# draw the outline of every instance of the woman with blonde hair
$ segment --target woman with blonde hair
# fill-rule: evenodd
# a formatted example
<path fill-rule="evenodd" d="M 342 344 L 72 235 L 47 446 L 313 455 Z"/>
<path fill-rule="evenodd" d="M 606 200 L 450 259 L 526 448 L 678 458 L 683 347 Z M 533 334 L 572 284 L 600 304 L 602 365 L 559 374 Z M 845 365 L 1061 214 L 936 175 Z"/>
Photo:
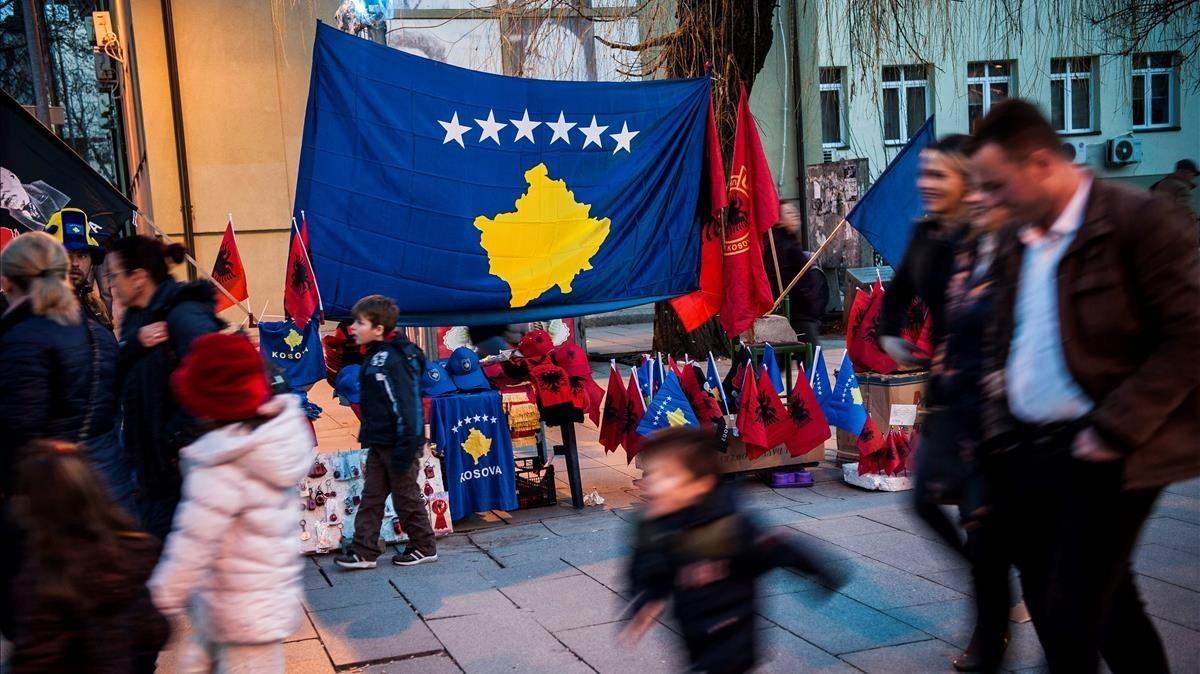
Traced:
<path fill-rule="evenodd" d="M 0 320 L 0 426 L 0 497 L 0 523 L 16 554 L 1 556 L 0 592 L 7 590 L 21 556 L 19 538 L 8 517 L 8 495 L 13 493 L 13 466 L 17 452 L 36 439 L 60 439 L 82 444 L 85 458 L 103 482 L 111 499 L 133 515 L 133 468 L 123 452 L 118 438 L 115 387 L 117 345 L 113 334 L 91 321 L 84 321 L 79 304 L 67 280 L 69 262 L 65 249 L 47 234 L 31 233 L 17 237 L 0 252 L 0 287 L 9 303 Z M 10 627 L 8 614 L 0 617 L 0 628 Z M 4 601 L 6 614 L 12 603 Z"/>

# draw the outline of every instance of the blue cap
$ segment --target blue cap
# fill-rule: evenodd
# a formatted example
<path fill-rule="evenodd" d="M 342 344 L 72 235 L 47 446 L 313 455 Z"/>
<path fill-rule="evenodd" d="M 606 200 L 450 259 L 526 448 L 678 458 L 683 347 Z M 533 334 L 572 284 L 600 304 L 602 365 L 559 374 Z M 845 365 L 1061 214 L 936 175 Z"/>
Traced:
<path fill-rule="evenodd" d="M 491 385 L 483 373 L 478 355 L 472 349 L 464 346 L 456 349 L 451 355 L 447 362 L 447 369 L 452 377 L 457 388 L 462 391 L 491 390 Z"/>
<path fill-rule="evenodd" d="M 451 377 L 438 361 L 430 360 L 426 364 L 421 380 L 422 395 L 432 397 L 445 395 L 456 391 L 455 384 Z"/>
<path fill-rule="evenodd" d="M 360 382 L 359 377 L 362 365 L 356 364 L 344 366 L 335 378 L 335 394 L 352 404 L 358 404 L 360 401 Z"/>

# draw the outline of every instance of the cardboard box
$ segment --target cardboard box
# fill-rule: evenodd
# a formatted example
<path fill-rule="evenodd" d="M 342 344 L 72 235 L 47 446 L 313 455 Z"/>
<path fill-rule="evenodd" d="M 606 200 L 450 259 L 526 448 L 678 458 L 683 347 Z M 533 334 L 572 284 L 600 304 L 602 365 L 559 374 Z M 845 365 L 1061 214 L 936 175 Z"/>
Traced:
<path fill-rule="evenodd" d="M 721 456 L 722 473 L 731 473 L 772 469 L 788 466 L 798 467 L 817 463 L 824 459 L 824 443 L 805 454 L 798 457 L 792 457 L 784 445 L 774 448 L 752 461 L 748 459 L 743 441 L 739 438 L 734 438 L 730 441 L 728 451 Z"/>
<path fill-rule="evenodd" d="M 881 433 L 889 431 L 893 405 L 916 405 L 919 411 L 923 407 L 926 387 L 929 379 L 929 372 L 925 370 L 887 375 L 872 373 L 860 373 L 858 378 L 865 405 Z M 858 461 L 857 437 L 838 428 L 837 435 L 837 451 L 836 455 L 838 462 Z"/>

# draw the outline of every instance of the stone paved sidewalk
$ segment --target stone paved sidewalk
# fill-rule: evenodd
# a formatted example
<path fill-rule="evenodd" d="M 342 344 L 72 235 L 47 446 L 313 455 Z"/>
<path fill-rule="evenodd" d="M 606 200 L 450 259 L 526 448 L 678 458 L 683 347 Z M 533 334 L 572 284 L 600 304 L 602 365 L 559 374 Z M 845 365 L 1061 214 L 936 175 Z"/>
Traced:
<path fill-rule="evenodd" d="M 606 455 L 597 443 L 597 430 L 579 426 L 583 487 L 598 490 L 606 500 L 604 506 L 577 511 L 563 505 L 509 513 L 492 511 L 455 524 L 457 533 L 439 540 L 439 562 L 411 568 L 392 567 L 389 550 L 378 569 L 345 573 L 334 566 L 330 555 L 307 558 L 305 569 L 305 620 L 285 646 L 289 673 L 346 671 L 378 673 L 507 672 L 681 672 L 681 646 L 675 626 L 665 619 L 634 649 L 616 642 L 626 598 L 623 578 L 633 517 L 641 499 L 633 481 L 641 472 L 626 463 L 623 452 Z M 812 578 L 781 570 L 764 578 L 760 611 L 762 672 L 950 672 L 949 659 L 967 645 L 971 623 L 970 578 L 964 562 L 926 530 L 908 506 L 908 494 L 866 492 L 841 484 L 839 470 L 825 466 L 813 471 L 819 483 L 810 489 L 773 490 L 753 479 L 740 480 L 748 505 L 765 524 L 779 527 L 852 575 L 849 583 L 830 597 Z M 1139 587 L 1168 650 L 1174 672 L 1200 672 L 1200 484 L 1199 480 L 1173 486 L 1163 495 L 1138 547 L 1136 563 Z M 318 385 L 310 397 L 328 411 L 316 426 L 322 447 L 352 447 L 356 421 Z M 1039 672 L 1043 660 L 1031 624 L 1013 624 L 1007 667 L 1012 671 Z M 556 458 L 560 500 L 569 503 L 563 458 Z M 163 655 L 160 671 L 173 673 L 173 649 Z M 608 365 L 596 363 L 597 383 L 606 384 Z M 832 348 L 826 355 L 835 365 L 841 351 Z"/>

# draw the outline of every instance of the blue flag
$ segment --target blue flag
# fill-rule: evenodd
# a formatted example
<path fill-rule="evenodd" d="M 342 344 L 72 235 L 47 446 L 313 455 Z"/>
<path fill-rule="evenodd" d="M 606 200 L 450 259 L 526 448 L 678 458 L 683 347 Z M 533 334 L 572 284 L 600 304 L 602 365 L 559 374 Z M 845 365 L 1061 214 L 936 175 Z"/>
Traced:
<path fill-rule="evenodd" d="M 729 405 L 724 388 L 721 381 L 714 355 L 710 350 L 708 355 L 706 373 L 707 384 L 710 389 L 717 392 L 724 412 L 729 415 Z"/>
<path fill-rule="evenodd" d="M 886 261 L 894 267 L 899 266 L 912 234 L 914 221 L 925 212 L 916 185 L 919 167 L 919 153 L 935 141 L 934 116 L 930 116 L 915 134 L 893 159 L 844 219 L 864 236 Z"/>
<path fill-rule="evenodd" d="M 777 358 L 773 348 L 769 343 L 765 343 L 762 360 L 762 364 L 766 369 L 770 380 L 774 386 L 777 394 L 785 392 L 783 381 Z"/>
<path fill-rule="evenodd" d="M 640 390 L 645 400 L 650 400 L 657 389 L 658 385 L 661 381 L 657 372 L 657 368 L 649 357 L 645 357 L 641 365 L 636 368 L 638 384 Z"/>
<path fill-rule="evenodd" d="M 856 435 L 860 433 L 867 420 L 868 413 L 865 407 L 853 365 L 848 354 L 844 354 L 830 399 L 823 409 L 830 424 Z"/>
<path fill-rule="evenodd" d="M 292 388 L 297 391 L 326 377 L 326 369 L 318 321 L 310 321 L 304 329 L 297 328 L 293 322 L 289 320 L 281 322 L 258 322 L 261 353 L 266 359 L 283 369 Z"/>
<path fill-rule="evenodd" d="M 669 370 L 636 430 L 639 435 L 647 436 L 657 430 L 668 427 L 685 425 L 698 426 L 698 421 L 677 377 L 673 371 Z"/>
<path fill-rule="evenodd" d="M 377 292 L 396 299 L 404 325 L 499 324 L 597 313 L 673 297 L 697 289 L 701 238 L 699 205 L 710 78 L 619 83 L 521 79 L 468 70 L 401 52 L 320 24 L 317 29 L 297 184 L 296 211 L 307 212 L 314 268 L 327 314 L 344 318 L 359 298 Z"/>
<path fill-rule="evenodd" d="M 832 398 L 832 387 L 830 379 L 821 349 L 818 345 L 815 351 L 814 356 L 814 360 L 810 377 L 810 385 L 818 402 L 824 410 L 828 401 Z"/>

